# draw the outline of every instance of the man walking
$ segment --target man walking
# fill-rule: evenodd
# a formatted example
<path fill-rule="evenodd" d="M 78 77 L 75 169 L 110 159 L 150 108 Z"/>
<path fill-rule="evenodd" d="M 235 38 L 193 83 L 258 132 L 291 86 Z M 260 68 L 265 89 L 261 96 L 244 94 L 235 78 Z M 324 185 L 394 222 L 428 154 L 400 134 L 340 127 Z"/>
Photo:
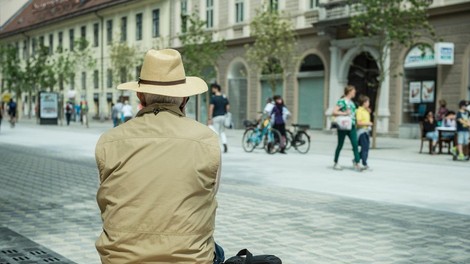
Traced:
<path fill-rule="evenodd" d="M 209 118 L 208 125 L 213 125 L 214 129 L 219 136 L 220 140 L 223 145 L 224 153 L 228 152 L 227 139 L 225 132 L 225 116 L 229 110 L 230 106 L 227 97 L 221 93 L 221 89 L 220 85 L 216 84 L 211 84 L 211 89 L 213 96 L 211 97 L 209 111 Z"/>
<path fill-rule="evenodd" d="M 222 263 L 223 259 L 216 255 L 213 236 L 217 203 L 215 197 L 219 184 L 221 156 L 217 136 L 211 129 L 185 116 L 185 108 L 190 96 L 207 92 L 207 85 L 202 79 L 195 77 L 186 77 L 180 54 L 175 49 L 149 50 L 144 59 L 139 81 L 120 84 L 117 89 L 136 91 L 143 107 L 133 119 L 103 134 L 96 145 L 96 158 L 100 179 L 100 185 L 97 196 L 103 222 L 103 231 L 96 243 L 102 263 L 181 263 L 186 264 L 200 263 L 205 264 Z"/>

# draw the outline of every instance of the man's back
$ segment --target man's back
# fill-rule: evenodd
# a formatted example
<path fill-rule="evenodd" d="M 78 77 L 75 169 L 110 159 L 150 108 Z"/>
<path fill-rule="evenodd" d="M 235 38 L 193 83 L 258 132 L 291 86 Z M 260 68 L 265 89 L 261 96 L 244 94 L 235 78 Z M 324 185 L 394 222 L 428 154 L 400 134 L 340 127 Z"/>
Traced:
<path fill-rule="evenodd" d="M 97 197 L 102 214 L 104 231 L 97 242 L 97 247 L 102 259 L 103 263 L 212 263 L 214 248 L 213 234 L 216 207 L 215 194 L 215 183 L 220 161 L 220 152 L 217 136 L 208 128 L 190 119 L 178 115 L 170 111 L 154 112 L 148 107 L 142 110 L 147 113 L 105 133 L 99 140 L 96 150 L 96 156 L 101 182 Z"/>

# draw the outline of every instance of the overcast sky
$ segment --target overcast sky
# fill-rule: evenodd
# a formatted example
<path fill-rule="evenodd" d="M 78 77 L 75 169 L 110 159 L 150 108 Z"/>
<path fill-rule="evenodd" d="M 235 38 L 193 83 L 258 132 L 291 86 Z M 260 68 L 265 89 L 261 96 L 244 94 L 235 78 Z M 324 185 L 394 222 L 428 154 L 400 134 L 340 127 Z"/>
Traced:
<path fill-rule="evenodd" d="M 29 0 L 0 0 L 0 25 L 2 25 L 22 7 Z"/>

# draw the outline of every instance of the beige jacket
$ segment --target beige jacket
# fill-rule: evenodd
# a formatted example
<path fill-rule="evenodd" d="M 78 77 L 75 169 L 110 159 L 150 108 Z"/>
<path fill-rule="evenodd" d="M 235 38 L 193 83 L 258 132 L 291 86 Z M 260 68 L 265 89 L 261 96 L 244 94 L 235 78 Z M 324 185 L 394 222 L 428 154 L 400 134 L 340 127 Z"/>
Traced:
<path fill-rule="evenodd" d="M 176 105 L 152 105 L 141 110 L 135 118 L 103 134 L 96 145 L 96 159 L 101 182 L 97 195 L 97 199 L 103 222 L 103 232 L 95 243 L 102 262 L 115 264 L 128 263 L 213 263 L 214 253 L 214 244 L 213 235 L 216 211 L 215 186 L 217 173 L 220 165 L 220 150 L 217 135 L 204 125 L 185 117 Z"/>

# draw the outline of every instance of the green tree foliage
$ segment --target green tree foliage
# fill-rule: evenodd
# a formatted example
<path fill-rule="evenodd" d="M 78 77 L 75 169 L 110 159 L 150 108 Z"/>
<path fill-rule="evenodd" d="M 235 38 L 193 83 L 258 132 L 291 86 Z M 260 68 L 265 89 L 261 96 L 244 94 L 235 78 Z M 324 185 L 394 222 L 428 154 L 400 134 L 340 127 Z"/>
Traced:
<path fill-rule="evenodd" d="M 261 70 L 262 74 L 267 77 L 274 95 L 276 88 L 276 84 L 280 73 L 284 80 L 285 71 L 293 61 L 293 51 L 296 44 L 296 37 L 292 23 L 275 9 L 270 7 L 269 9 L 263 8 L 262 10 L 258 10 L 256 15 L 250 25 L 251 33 L 255 40 L 253 44 L 244 46 L 247 50 L 247 58 L 251 65 L 254 65 L 257 70 Z"/>
<path fill-rule="evenodd" d="M 23 87 L 24 75 L 24 70 L 21 66 L 20 61 L 17 50 L 13 45 L 7 44 L 2 44 L 0 47 L 0 70 L 2 77 L 3 81 L 2 86 L 3 84 L 2 90 L 6 90 L 10 92 L 13 92 L 21 94 L 21 91 Z"/>
<path fill-rule="evenodd" d="M 129 80 L 134 80 L 135 69 L 138 65 L 142 63 L 142 58 L 138 57 L 137 50 L 134 46 L 128 46 L 126 42 L 114 42 L 110 50 L 111 67 L 113 79 L 113 83 L 121 83 L 125 82 Z"/>
<path fill-rule="evenodd" d="M 403 47 L 409 48 L 422 36 L 428 36 L 435 39 L 435 33 L 428 20 L 427 9 L 432 2 L 428 0 L 365 0 L 359 1 L 355 0 L 351 0 L 350 4 L 357 15 L 351 16 L 349 33 L 353 36 L 358 37 L 362 46 L 371 43 L 377 48 L 378 54 L 376 60 L 379 70 L 377 80 L 378 84 L 376 93 L 375 112 L 374 114 L 377 118 L 377 109 L 379 109 L 380 92 L 380 88 L 386 77 L 396 65 L 387 63 L 392 49 Z M 376 117 L 373 128 L 373 147 L 376 148 L 377 122 Z"/>
<path fill-rule="evenodd" d="M 214 71 L 207 71 L 208 68 L 212 68 L 217 64 L 217 60 L 226 48 L 224 40 L 215 42 L 213 42 L 212 36 L 212 32 L 206 30 L 206 22 L 200 19 L 197 13 L 194 13 L 186 17 L 188 22 L 186 31 L 178 36 L 182 44 L 181 52 L 186 74 L 192 76 L 199 76 L 208 81 L 216 76 Z"/>

